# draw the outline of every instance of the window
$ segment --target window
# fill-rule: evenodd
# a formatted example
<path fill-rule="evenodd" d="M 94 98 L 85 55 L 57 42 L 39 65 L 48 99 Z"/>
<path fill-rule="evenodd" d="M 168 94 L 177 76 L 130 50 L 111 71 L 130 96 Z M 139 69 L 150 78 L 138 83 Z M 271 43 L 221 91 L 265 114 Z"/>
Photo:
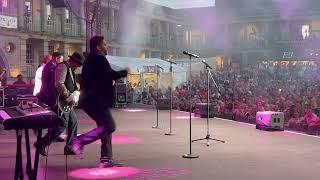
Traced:
<path fill-rule="evenodd" d="M 67 55 L 70 56 L 72 55 L 73 51 L 72 47 L 69 47 L 67 50 Z"/>
<path fill-rule="evenodd" d="M 310 26 L 308 25 L 302 25 L 302 26 L 301 30 L 303 39 L 307 39 L 310 35 Z"/>
<path fill-rule="evenodd" d="M 65 9 L 65 13 L 66 23 L 70 23 L 70 11 L 67 9 Z"/>
<path fill-rule="evenodd" d="M 8 6 L 8 0 L 2 0 L 2 7 L 7 8 Z"/>
<path fill-rule="evenodd" d="M 48 48 L 50 54 L 53 54 L 54 50 L 54 46 L 53 45 L 49 45 Z"/>
<path fill-rule="evenodd" d="M 25 1 L 25 11 L 27 12 L 31 12 L 31 2 L 29 1 Z"/>
<path fill-rule="evenodd" d="M 33 63 L 33 59 L 32 44 L 30 43 L 29 42 L 26 46 L 26 63 L 28 64 Z"/>
<path fill-rule="evenodd" d="M 52 16 L 51 7 L 49 4 L 46 6 L 47 14 L 47 20 L 52 20 Z"/>
<path fill-rule="evenodd" d="M 8 0 L 0 0 L 0 12 L 4 12 L 8 11 Z"/>

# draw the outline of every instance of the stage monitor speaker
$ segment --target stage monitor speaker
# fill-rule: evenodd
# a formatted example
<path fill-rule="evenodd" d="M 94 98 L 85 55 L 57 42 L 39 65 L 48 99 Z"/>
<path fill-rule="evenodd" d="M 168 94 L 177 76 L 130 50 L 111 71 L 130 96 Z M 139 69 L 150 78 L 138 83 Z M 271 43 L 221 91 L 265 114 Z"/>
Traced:
<path fill-rule="evenodd" d="M 206 118 L 208 113 L 207 107 L 207 103 L 197 103 L 195 107 L 195 115 L 200 117 L 202 118 Z M 213 118 L 214 116 L 213 110 L 213 106 L 210 102 L 209 107 L 209 118 Z"/>
<path fill-rule="evenodd" d="M 166 98 L 159 98 L 159 102 L 158 107 L 159 110 L 169 110 L 170 108 L 170 99 Z"/>
<path fill-rule="evenodd" d="M 115 88 L 116 92 L 115 90 L 116 102 L 114 103 L 119 104 L 127 104 L 127 88 L 126 84 L 122 83 L 117 83 L 115 84 Z"/>
<path fill-rule="evenodd" d="M 267 130 L 284 130 L 284 113 L 282 112 L 264 111 L 260 112 L 257 112 L 256 117 L 256 129 Z"/>
<path fill-rule="evenodd" d="M 5 99 L 4 92 L 4 88 L 0 87 L 0 107 L 4 107 L 5 105 Z"/>
<path fill-rule="evenodd" d="M 67 0 L 49 0 L 49 2 L 53 7 L 54 8 L 62 8 L 67 7 Z"/>

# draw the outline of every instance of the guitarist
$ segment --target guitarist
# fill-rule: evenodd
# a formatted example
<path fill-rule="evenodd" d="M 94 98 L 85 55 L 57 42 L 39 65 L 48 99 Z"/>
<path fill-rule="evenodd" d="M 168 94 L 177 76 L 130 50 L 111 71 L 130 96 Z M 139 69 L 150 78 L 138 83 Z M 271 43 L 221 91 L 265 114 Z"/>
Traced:
<path fill-rule="evenodd" d="M 68 61 L 64 61 L 58 64 L 55 69 L 54 74 L 54 86 L 58 96 L 57 98 L 58 104 L 66 104 L 72 107 L 72 106 L 77 104 L 79 100 L 80 93 L 78 88 L 77 88 L 75 76 L 75 70 L 79 67 L 83 65 L 84 59 L 80 54 L 75 52 L 70 56 Z M 54 139 L 58 136 L 67 128 L 67 135 L 68 135 L 65 148 L 64 149 L 64 155 L 72 155 L 75 153 L 71 149 L 70 140 L 77 135 L 77 121 L 75 112 L 72 108 L 68 111 L 62 111 L 56 106 L 57 113 L 60 117 L 59 120 L 59 124 L 48 133 L 45 137 L 41 139 L 41 146 L 40 153 L 46 156 L 47 154 L 43 151 L 45 146 L 49 145 Z"/>

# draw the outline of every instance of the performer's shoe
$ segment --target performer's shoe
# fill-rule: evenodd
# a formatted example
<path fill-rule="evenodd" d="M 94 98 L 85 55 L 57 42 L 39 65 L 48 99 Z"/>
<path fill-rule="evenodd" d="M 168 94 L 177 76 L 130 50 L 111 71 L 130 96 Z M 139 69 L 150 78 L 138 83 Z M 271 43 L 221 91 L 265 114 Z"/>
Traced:
<path fill-rule="evenodd" d="M 105 168 L 118 167 L 122 167 L 125 165 L 123 164 L 115 161 L 111 158 L 109 159 L 101 160 L 99 166 L 99 168 Z"/>
<path fill-rule="evenodd" d="M 43 156 L 47 156 L 48 155 L 45 149 L 45 146 L 40 144 L 39 154 L 41 154 Z M 37 140 L 34 144 L 34 147 L 37 148 L 38 144 Z"/>
<path fill-rule="evenodd" d="M 81 144 L 80 140 L 77 138 L 73 138 L 71 141 L 70 146 L 71 144 L 71 150 L 76 154 L 74 155 L 79 155 L 83 154 L 83 150 L 84 146 L 85 145 Z"/>

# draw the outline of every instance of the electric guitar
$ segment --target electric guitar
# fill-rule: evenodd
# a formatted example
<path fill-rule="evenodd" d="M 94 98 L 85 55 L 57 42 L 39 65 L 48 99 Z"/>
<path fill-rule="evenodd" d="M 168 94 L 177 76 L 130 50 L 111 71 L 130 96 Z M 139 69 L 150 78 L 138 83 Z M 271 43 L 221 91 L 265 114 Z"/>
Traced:
<path fill-rule="evenodd" d="M 66 113 L 70 112 L 73 108 L 74 109 L 75 106 L 77 106 L 77 104 L 75 104 L 71 101 L 72 102 L 67 102 L 64 98 L 63 99 L 59 93 L 57 100 L 57 104 L 60 111 Z"/>

